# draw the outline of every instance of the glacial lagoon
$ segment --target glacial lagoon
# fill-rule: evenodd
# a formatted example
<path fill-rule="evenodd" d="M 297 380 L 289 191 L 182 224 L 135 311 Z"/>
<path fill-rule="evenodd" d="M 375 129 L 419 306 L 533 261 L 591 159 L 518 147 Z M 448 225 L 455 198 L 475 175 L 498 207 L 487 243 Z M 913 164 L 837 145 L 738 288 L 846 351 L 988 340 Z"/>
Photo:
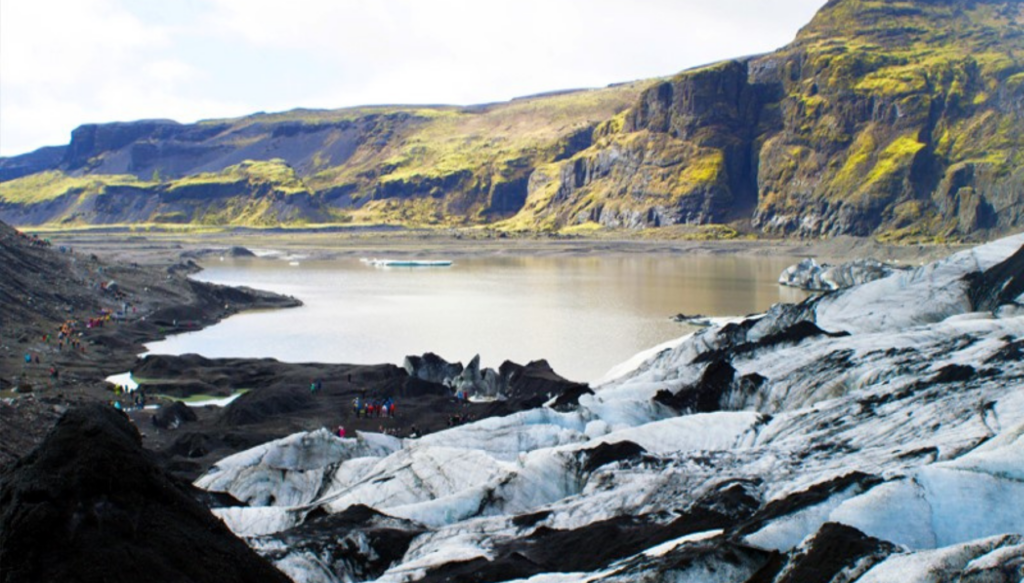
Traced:
<path fill-rule="evenodd" d="M 796 302 L 806 296 L 802 291 L 777 285 L 778 274 L 799 258 L 702 255 L 627 255 L 606 257 L 588 256 L 525 257 L 497 256 L 457 258 L 451 267 L 374 267 L 354 258 L 318 261 L 261 258 L 209 260 L 195 279 L 230 285 L 243 285 L 295 296 L 306 304 L 296 309 L 242 313 L 202 331 L 179 334 L 147 347 L 152 354 L 198 353 L 208 357 L 272 357 L 286 362 L 401 363 L 405 356 L 433 352 L 450 361 L 467 361 L 480 353 L 482 366 L 496 368 L 506 359 L 522 363 L 545 358 L 558 373 L 573 380 L 592 382 L 599 379 L 612 367 L 646 349 L 695 330 L 671 320 L 672 315 L 738 316 L 763 311 L 776 302 Z"/>

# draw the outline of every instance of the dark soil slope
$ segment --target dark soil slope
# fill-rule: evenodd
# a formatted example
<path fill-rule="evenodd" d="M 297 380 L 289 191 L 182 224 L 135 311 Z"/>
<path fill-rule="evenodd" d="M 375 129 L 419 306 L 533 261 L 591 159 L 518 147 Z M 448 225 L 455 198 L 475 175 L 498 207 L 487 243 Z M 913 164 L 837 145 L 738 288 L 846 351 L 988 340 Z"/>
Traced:
<path fill-rule="evenodd" d="M 0 486 L 0 562 L 5 583 L 56 581 L 69 582 L 209 582 L 288 581 L 286 577 L 252 551 L 188 493 L 188 486 L 177 482 L 151 463 L 141 446 L 141 437 L 123 414 L 107 406 L 94 404 L 72 409 L 57 424 L 41 446 L 10 468 Z"/>

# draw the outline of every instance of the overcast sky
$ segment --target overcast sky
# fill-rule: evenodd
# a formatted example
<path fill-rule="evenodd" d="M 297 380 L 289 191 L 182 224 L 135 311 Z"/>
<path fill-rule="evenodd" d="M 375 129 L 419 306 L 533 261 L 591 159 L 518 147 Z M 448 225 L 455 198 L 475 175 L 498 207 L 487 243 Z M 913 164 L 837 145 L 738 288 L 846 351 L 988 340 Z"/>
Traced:
<path fill-rule="evenodd" d="M 610 83 L 660 76 L 721 59 L 769 51 L 788 43 L 826 0 L 412 0 L 4 0 L 0 6 L 0 156 L 24 153 L 45 145 L 67 144 L 72 129 L 83 123 L 169 118 L 184 122 L 300 107 L 331 108 L 370 104 L 474 104 L 559 89 L 604 86 Z"/>

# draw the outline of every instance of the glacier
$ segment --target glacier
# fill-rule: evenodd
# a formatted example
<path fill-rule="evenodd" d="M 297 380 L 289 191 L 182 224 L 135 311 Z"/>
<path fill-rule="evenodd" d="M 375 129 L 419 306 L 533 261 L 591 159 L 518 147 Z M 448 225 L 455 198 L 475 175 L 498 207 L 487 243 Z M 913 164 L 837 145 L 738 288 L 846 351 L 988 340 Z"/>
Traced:
<path fill-rule="evenodd" d="M 569 581 L 805 581 L 888 581 L 1021 581 L 1024 576 L 1024 295 L 1024 235 L 1015 235 L 919 268 L 805 300 L 797 305 L 779 304 L 760 316 L 725 320 L 644 354 L 620 367 L 569 411 L 542 407 L 406 440 L 365 432 L 343 439 L 323 430 L 293 435 L 223 459 L 195 483 L 203 489 L 231 494 L 244 504 L 212 511 L 295 581 L 321 583 L 373 580 L 385 582 L 465 580 L 558 583 Z"/>

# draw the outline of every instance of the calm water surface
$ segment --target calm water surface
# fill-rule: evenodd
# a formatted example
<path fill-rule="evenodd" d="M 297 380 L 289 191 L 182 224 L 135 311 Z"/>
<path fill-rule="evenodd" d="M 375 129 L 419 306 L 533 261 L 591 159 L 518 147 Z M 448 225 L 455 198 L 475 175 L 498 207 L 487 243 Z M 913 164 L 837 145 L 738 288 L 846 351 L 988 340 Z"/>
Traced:
<path fill-rule="evenodd" d="M 545 358 L 557 372 L 573 380 L 595 381 L 612 367 L 640 351 L 693 330 L 670 320 L 673 314 L 740 315 L 762 311 L 779 301 L 800 301 L 803 293 L 776 284 L 779 273 L 798 259 L 725 256 L 622 256 L 618 257 L 488 257 L 459 259 L 449 268 L 374 268 L 355 259 L 301 262 L 298 266 L 271 259 L 229 260 L 210 263 L 197 279 L 231 285 L 244 285 L 296 296 L 306 304 L 300 308 L 240 314 L 199 332 L 182 334 L 148 346 L 151 353 L 168 354 L 198 353 L 208 357 L 273 357 L 287 362 L 400 363 L 406 355 L 434 352 L 448 360 L 466 362 L 479 352 L 482 366 L 497 368 L 506 358 L 520 363 Z"/>

